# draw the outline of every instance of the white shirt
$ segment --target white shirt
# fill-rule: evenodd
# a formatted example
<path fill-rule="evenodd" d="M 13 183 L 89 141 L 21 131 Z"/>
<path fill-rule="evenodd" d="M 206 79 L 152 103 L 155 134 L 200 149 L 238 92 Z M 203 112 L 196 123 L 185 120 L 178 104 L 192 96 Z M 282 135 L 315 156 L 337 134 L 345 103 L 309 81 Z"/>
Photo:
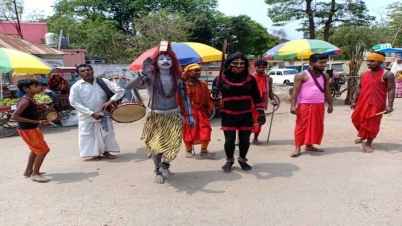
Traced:
<path fill-rule="evenodd" d="M 70 103 L 78 112 L 79 120 L 90 122 L 98 121 L 91 117 L 92 113 L 97 113 L 101 111 L 101 106 L 108 101 L 106 94 L 98 83 L 95 78 L 93 85 L 81 79 L 74 84 L 71 88 L 69 98 Z M 106 79 L 102 78 L 107 86 L 114 94 L 110 99 L 114 101 L 118 100 L 124 96 L 125 90 L 117 85 L 118 84 L 113 83 Z"/>

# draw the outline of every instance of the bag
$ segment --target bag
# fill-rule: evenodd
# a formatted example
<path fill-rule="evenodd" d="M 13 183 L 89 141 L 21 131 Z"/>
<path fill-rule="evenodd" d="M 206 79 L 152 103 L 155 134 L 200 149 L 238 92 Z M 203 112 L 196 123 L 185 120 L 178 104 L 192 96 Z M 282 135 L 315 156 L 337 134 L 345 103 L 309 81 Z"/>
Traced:
<path fill-rule="evenodd" d="M 106 94 L 108 102 L 110 99 L 114 94 L 108 87 L 105 83 L 102 78 L 98 77 L 97 76 L 96 80 L 99 85 Z M 116 101 L 114 102 L 118 104 L 120 104 L 123 98 L 122 96 L 122 98 Z"/>

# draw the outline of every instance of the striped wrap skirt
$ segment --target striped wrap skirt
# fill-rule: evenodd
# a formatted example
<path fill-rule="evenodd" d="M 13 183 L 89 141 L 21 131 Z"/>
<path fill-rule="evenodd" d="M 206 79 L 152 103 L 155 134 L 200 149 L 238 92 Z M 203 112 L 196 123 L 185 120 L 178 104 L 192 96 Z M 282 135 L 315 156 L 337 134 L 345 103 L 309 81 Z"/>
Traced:
<path fill-rule="evenodd" d="M 146 117 L 146 121 L 143 130 L 141 138 L 145 142 L 146 146 L 146 151 L 149 158 L 153 156 L 153 155 L 162 154 L 165 161 L 171 161 L 175 159 L 179 151 L 180 151 L 183 133 L 183 126 L 184 120 L 180 113 L 180 109 L 175 109 L 171 110 L 163 111 L 156 110 L 152 113 L 148 113 Z"/>

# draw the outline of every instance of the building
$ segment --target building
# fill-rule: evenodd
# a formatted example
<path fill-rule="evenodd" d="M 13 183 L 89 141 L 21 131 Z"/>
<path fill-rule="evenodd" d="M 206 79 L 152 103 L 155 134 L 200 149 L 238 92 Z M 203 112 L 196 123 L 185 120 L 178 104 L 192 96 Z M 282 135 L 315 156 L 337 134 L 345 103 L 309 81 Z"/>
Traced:
<path fill-rule="evenodd" d="M 45 38 L 45 34 L 48 33 L 47 23 L 32 22 L 20 22 L 21 32 L 22 30 L 23 39 L 36 44 L 44 44 Z M 14 22 L 4 21 L 0 21 L 0 33 L 1 33 L 12 36 L 18 38 L 18 34 Z"/>

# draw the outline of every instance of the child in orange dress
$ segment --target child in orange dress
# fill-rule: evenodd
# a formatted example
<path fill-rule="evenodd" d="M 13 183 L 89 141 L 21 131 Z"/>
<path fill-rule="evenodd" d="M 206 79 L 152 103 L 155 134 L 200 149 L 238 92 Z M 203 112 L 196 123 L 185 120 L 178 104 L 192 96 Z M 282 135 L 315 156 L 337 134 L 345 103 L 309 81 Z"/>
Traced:
<path fill-rule="evenodd" d="M 196 122 L 196 126 L 191 126 L 187 123 L 188 121 L 186 117 L 183 132 L 183 138 L 186 150 L 186 157 L 193 158 L 192 147 L 195 144 L 201 144 L 200 156 L 206 158 L 215 156 L 215 153 L 210 153 L 207 148 L 211 138 L 211 132 L 212 130 L 209 119 L 209 114 L 212 110 L 212 102 L 210 99 L 210 94 L 207 83 L 199 80 L 201 70 L 198 64 L 194 63 L 189 65 L 184 68 L 183 73 L 183 77 L 185 81 L 186 85 L 187 94 L 191 102 L 192 114 Z"/>

